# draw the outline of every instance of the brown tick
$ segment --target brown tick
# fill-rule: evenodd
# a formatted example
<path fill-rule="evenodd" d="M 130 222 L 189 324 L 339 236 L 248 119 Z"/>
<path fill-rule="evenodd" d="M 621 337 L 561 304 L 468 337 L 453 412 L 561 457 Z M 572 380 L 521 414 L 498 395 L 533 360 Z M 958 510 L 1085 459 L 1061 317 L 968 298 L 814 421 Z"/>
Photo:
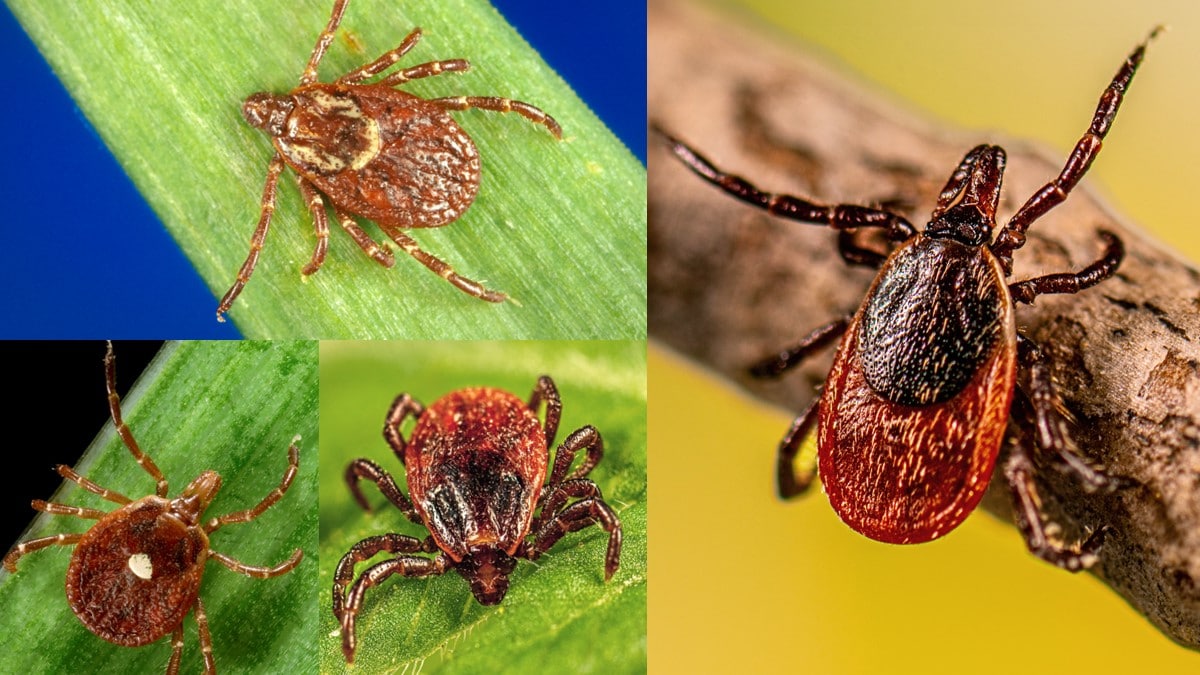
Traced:
<path fill-rule="evenodd" d="M 849 205 L 821 205 L 793 196 L 766 193 L 740 177 L 725 173 L 684 143 L 670 138 L 673 153 L 693 172 L 733 196 L 780 217 L 829 226 L 839 231 L 839 251 L 846 262 L 880 269 L 856 315 L 838 318 L 751 369 L 754 376 L 774 378 L 841 336 L 834 364 L 818 399 L 796 419 L 780 445 L 777 463 L 778 490 L 786 499 L 804 492 L 819 472 L 834 510 L 853 530 L 888 543 L 916 543 L 936 539 L 959 525 L 979 503 L 989 483 L 1011 415 L 1020 423 L 1004 473 L 1014 498 L 1017 521 L 1033 554 L 1073 572 L 1093 564 L 1108 528 L 1100 526 L 1082 544 L 1064 546 L 1044 523 L 1033 475 L 1034 460 L 1049 462 L 1077 476 L 1089 490 L 1114 489 L 1120 482 L 1088 464 L 1074 449 L 1045 357 L 1035 342 L 1017 333 L 1013 304 L 1051 293 L 1076 293 L 1113 275 L 1124 256 L 1122 241 L 1112 232 L 1098 232 L 1106 248 L 1101 257 L 1078 273 L 1057 273 L 1008 284 L 1013 252 L 1025 244 L 1027 227 L 1066 198 L 1096 157 L 1146 49 L 1143 42 L 1129 56 L 1102 95 L 1091 122 L 1057 178 L 1034 193 L 992 240 L 1006 155 L 999 146 L 981 145 L 968 152 L 943 189 L 928 224 L 920 234 L 905 218 L 881 209 Z M 862 228 L 879 228 L 897 247 L 887 256 L 858 244 L 854 234 Z M 817 423 L 817 462 L 798 461 L 800 447 Z"/>
<path fill-rule="evenodd" d="M 194 608 L 206 673 L 216 673 L 211 638 L 199 591 L 207 560 L 211 558 L 240 574 L 264 579 L 285 574 L 298 566 L 303 554 L 298 548 L 289 559 L 273 567 L 250 566 L 209 548 L 209 535 L 226 524 L 250 522 L 281 499 L 293 481 L 298 469 L 298 436 L 288 448 L 289 464 L 279 485 L 254 507 L 201 522 L 202 516 L 221 486 L 221 476 L 206 470 L 186 487 L 180 498 L 167 499 L 168 483 L 151 458 L 142 451 L 122 418 L 115 380 L 115 360 L 110 342 L 104 361 L 110 413 L 119 436 L 140 466 L 157 482 L 156 494 L 135 500 L 102 487 L 63 465 L 56 466 L 57 473 L 88 491 L 121 506 L 110 512 L 37 500 L 31 502 L 34 509 L 52 514 L 75 516 L 98 521 L 84 533 L 58 535 L 21 542 L 2 561 L 8 572 L 15 572 L 21 556 L 54 545 L 74 545 L 65 581 L 69 606 L 86 628 L 106 641 L 125 646 L 143 646 L 171 634 L 172 654 L 166 670 L 170 674 L 178 673 L 183 647 L 183 618 Z"/>
<path fill-rule="evenodd" d="M 432 534 L 424 539 L 393 533 L 369 537 L 355 544 L 336 566 L 331 607 L 341 626 L 345 659 L 352 663 L 356 645 L 355 622 L 367 590 L 394 574 L 415 577 L 439 575 L 453 569 L 469 582 L 474 598 L 486 606 L 502 602 L 518 558 L 535 560 L 566 534 L 597 523 L 610 534 L 604 563 L 606 581 L 618 570 L 622 536 L 621 523 L 593 482 L 585 477 L 598 463 L 604 453 L 600 433 L 590 425 L 576 430 L 558 447 L 549 481 L 543 485 L 549 462 L 549 449 L 556 437 L 562 406 L 556 386 L 549 376 L 541 376 L 527 404 L 512 393 L 493 388 L 468 388 L 451 392 L 427 408 L 406 393 L 397 397 L 389 410 L 382 433 L 406 469 L 409 497 L 400 492 L 391 475 L 369 459 L 356 459 L 346 468 L 345 479 L 361 508 L 370 508 L 357 483 L 361 478 L 376 483 L 384 496 L 410 520 L 427 528 Z M 402 554 L 370 567 L 354 581 L 354 565 L 382 552 Z M 407 442 L 399 428 L 410 415 L 417 421 Z M 572 471 L 571 466 L 578 451 L 587 450 L 583 462 Z M 543 402 L 547 408 L 544 425 L 539 423 L 537 411 Z M 412 553 L 437 553 L 432 559 Z"/>
<path fill-rule="evenodd" d="M 386 268 L 395 265 L 392 251 L 378 244 L 355 222 L 353 215 L 374 221 L 399 248 L 465 293 L 490 302 L 503 302 L 508 296 L 456 273 L 449 264 L 422 250 L 403 229 L 442 226 L 457 220 L 473 202 L 480 183 L 480 160 L 474 143 L 446 112 L 474 109 L 516 113 L 547 128 L 559 140 L 562 132 L 556 120 L 530 104 L 505 98 L 465 96 L 426 99 L 392 88 L 411 80 L 470 69 L 466 59 L 434 61 L 404 68 L 369 84 L 366 80 L 388 69 L 418 44 L 422 32 L 415 28 L 395 49 L 329 83 L 317 83 L 317 67 L 333 39 L 349 0 L 336 0 L 327 28 L 320 34 L 298 86 L 287 94 L 255 93 L 245 100 L 242 111 L 247 122 L 271 135 L 276 152 L 269 165 L 261 205 L 261 213 L 246 260 L 216 309 L 220 321 L 247 283 L 255 267 L 273 215 L 278 178 L 285 164 L 292 169 L 313 219 L 317 241 L 310 260 L 300 271 L 305 277 L 318 271 L 325 258 L 329 233 L 325 199 L 329 201 L 340 225 L 366 254 Z"/>

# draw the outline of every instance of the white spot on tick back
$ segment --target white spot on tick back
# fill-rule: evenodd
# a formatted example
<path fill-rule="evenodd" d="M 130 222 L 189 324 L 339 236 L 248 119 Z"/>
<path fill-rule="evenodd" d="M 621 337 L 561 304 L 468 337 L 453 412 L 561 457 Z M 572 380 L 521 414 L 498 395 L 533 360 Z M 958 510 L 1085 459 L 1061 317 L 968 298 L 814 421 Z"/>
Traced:
<path fill-rule="evenodd" d="M 139 578 L 148 580 L 152 577 L 153 569 L 150 557 L 144 553 L 138 553 L 131 556 L 128 561 L 128 567 Z"/>

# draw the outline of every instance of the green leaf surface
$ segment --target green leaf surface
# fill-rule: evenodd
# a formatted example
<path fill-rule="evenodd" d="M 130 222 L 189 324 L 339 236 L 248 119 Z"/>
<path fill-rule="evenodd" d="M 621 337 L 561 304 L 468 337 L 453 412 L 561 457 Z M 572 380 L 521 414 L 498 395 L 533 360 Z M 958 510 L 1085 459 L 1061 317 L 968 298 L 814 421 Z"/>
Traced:
<path fill-rule="evenodd" d="M 326 266 L 304 282 L 298 270 L 308 261 L 314 242 L 312 223 L 292 179 L 282 180 L 274 224 L 251 282 L 230 315 L 247 337 L 366 338 L 426 337 L 433 338 L 642 338 L 645 333 L 645 172 L 642 166 L 485 0 L 357 0 L 349 5 L 339 34 L 319 71 L 327 82 L 396 46 L 413 26 L 422 26 L 425 38 L 402 63 L 469 58 L 472 71 L 414 81 L 403 88 L 419 96 L 493 95 L 528 101 L 553 115 L 564 127 L 564 140 L 558 143 L 543 129 L 514 114 L 467 111 L 453 114 L 478 145 L 483 164 L 480 196 L 463 217 L 446 227 L 409 231 L 425 250 L 444 259 L 464 275 L 506 292 L 521 303 L 494 305 L 463 294 L 397 249 L 396 266 L 389 271 L 367 258 L 333 221 Z M 268 137 L 240 119 L 241 100 L 255 91 L 285 92 L 295 87 L 318 34 L 328 20 L 332 0 L 194 2 L 187 0 L 72 2 L 6 0 L 78 104 L 214 293 L 214 302 L 229 287 L 249 249 L 272 147 Z M 366 231 L 379 241 L 384 236 L 368 222 Z"/>
<path fill-rule="evenodd" d="M 646 670 L 646 407 L 644 342 L 381 343 L 328 342 L 321 345 L 322 396 L 320 626 L 321 672 L 415 673 L 419 672 L 529 672 L 634 673 Z M 368 593 L 359 616 L 357 661 L 348 670 L 342 657 L 340 629 L 330 610 L 334 567 L 353 544 L 369 536 L 396 531 L 423 538 L 428 532 L 409 521 L 369 483 L 362 483 L 373 512 L 363 512 L 352 499 L 342 476 L 353 458 L 366 457 L 390 471 L 405 492 L 404 469 L 380 435 L 385 414 L 397 394 L 407 391 L 428 406 L 446 393 L 467 386 L 497 386 L 526 399 L 540 373 L 554 377 L 564 406 L 558 441 L 580 426 L 592 423 L 604 437 L 606 455 L 590 475 L 623 522 L 624 541 L 620 569 L 607 584 L 602 577 L 607 533 L 595 526 L 567 535 L 536 562 L 520 560 L 504 602 L 488 608 L 476 603 L 465 580 L 455 573 L 421 579 L 394 576 Z M 361 563 L 355 571 L 362 573 L 370 563 Z"/>
<path fill-rule="evenodd" d="M 208 615 L 218 670 L 229 672 L 315 672 L 317 552 L 317 345 L 312 342 L 190 342 L 167 344 L 123 401 L 122 412 L 140 446 L 152 457 L 170 483 L 172 499 L 204 470 L 216 470 L 224 484 L 206 513 L 207 518 L 253 507 L 279 484 L 287 465 L 287 445 L 299 433 L 300 465 L 296 479 L 281 501 L 251 522 L 226 525 L 211 535 L 210 548 L 250 565 L 273 565 L 286 560 L 297 547 L 306 554 L 295 571 L 265 581 L 236 574 L 215 561 L 208 561 L 199 593 Z M 152 673 L 164 671 L 171 654 L 170 636 L 138 649 L 110 644 L 88 631 L 71 612 L 63 590 L 70 549 L 57 545 L 21 557 L 16 574 L 0 573 L 0 671 L 34 673 Z M 96 483 L 135 499 L 153 493 L 154 483 L 123 445 L 109 421 L 75 468 Z M 85 530 L 94 522 L 73 517 L 39 514 L 24 539 Z M 109 511 L 116 506 L 67 481 L 51 501 Z M 203 671 L 194 617 L 184 619 L 183 674 Z M 117 352 L 117 378 L 121 380 L 121 360 Z"/>

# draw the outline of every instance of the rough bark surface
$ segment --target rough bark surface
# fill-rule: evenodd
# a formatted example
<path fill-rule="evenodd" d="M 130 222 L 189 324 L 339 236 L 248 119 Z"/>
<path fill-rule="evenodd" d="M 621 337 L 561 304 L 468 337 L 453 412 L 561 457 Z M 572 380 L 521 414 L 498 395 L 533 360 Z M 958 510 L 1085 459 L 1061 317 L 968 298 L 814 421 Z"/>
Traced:
<path fill-rule="evenodd" d="M 1114 214 L 1083 186 L 1031 229 L 1028 244 L 1016 253 L 1014 279 L 1083 268 L 1102 253 L 1097 229 L 1113 230 L 1125 241 L 1128 253 L 1116 277 L 1076 295 L 1045 296 L 1017 310 L 1019 328 L 1048 352 L 1066 409 L 1075 417 L 1074 438 L 1082 453 L 1137 485 L 1111 494 L 1086 494 L 1076 480 L 1050 469 L 1038 475 L 1047 513 L 1063 527 L 1066 539 L 1106 522 L 1113 530 L 1093 571 L 1179 644 L 1200 650 L 1200 273 Z M 672 0 L 651 0 L 649 7 L 649 112 L 651 121 L 692 144 L 724 168 L 749 178 L 762 187 L 830 203 L 887 204 L 920 226 L 926 221 L 941 187 L 966 151 L 980 142 L 999 143 L 1009 152 L 1000 222 L 1060 170 L 1064 157 L 1050 158 L 1022 143 L 975 133 L 947 132 L 847 80 L 799 50 L 737 26 L 728 18 Z M 848 268 L 837 254 L 836 237 L 829 229 L 775 219 L 706 185 L 668 154 L 660 136 L 651 135 L 649 158 L 650 336 L 709 366 L 760 397 L 799 412 L 810 401 L 829 368 L 832 349 L 775 382 L 750 379 L 746 368 L 832 319 L 854 311 L 875 272 Z M 999 471 L 983 507 L 1011 521 L 1007 487 Z"/>

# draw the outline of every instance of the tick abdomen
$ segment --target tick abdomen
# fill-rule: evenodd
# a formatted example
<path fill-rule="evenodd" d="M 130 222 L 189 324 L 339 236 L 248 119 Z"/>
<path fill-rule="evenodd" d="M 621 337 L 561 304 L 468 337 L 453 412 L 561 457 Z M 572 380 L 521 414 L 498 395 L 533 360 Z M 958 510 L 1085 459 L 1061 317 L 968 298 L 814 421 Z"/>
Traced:
<path fill-rule="evenodd" d="M 188 527 L 170 512 L 170 500 L 149 496 L 122 507 L 97 523 L 77 545 L 68 568 L 66 586 L 69 604 L 83 624 L 95 634 L 115 644 L 137 646 L 154 642 L 175 629 L 194 605 L 208 552 L 208 540 L 202 529 Z"/>
<path fill-rule="evenodd" d="M 300 88 L 291 95 L 294 107 L 274 144 L 286 162 L 344 209 L 384 226 L 404 228 L 441 226 L 456 219 L 464 213 L 477 195 L 480 164 L 478 152 L 473 142 L 444 109 L 411 94 L 381 85 L 336 85 L 319 83 Z"/>

